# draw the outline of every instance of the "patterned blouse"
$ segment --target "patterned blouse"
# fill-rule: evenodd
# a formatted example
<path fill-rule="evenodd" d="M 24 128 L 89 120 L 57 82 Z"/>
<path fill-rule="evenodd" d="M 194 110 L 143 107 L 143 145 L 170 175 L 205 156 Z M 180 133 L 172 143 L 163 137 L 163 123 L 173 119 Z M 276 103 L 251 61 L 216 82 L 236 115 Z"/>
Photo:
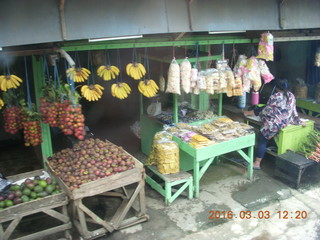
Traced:
<path fill-rule="evenodd" d="M 260 130 L 262 134 L 266 139 L 270 139 L 276 135 L 281 129 L 291 124 L 298 125 L 302 123 L 298 115 L 296 108 L 296 101 L 295 97 L 291 92 L 287 92 L 288 96 L 288 101 L 283 92 L 277 92 L 270 97 L 267 103 L 260 113 L 259 115 L 262 121 L 262 127 Z"/>

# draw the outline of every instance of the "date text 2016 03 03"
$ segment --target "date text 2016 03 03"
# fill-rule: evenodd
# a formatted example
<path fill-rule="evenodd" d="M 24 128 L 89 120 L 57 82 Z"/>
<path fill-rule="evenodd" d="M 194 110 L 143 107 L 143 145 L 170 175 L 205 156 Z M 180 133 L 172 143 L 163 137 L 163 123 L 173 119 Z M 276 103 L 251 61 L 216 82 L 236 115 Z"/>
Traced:
<path fill-rule="evenodd" d="M 246 211 L 241 211 L 237 213 L 236 213 L 232 211 L 222 211 L 218 210 L 214 211 L 212 209 L 209 213 L 208 219 L 210 220 L 221 219 L 269 219 L 272 217 L 272 213 L 268 210 L 264 211 L 260 211 L 254 212 L 248 210 Z M 279 218 L 277 219 L 305 219 L 309 216 L 308 215 L 307 211 L 302 210 L 304 211 L 299 210 L 295 211 L 290 211 L 283 210 L 279 211 L 276 211 L 274 216 Z"/>

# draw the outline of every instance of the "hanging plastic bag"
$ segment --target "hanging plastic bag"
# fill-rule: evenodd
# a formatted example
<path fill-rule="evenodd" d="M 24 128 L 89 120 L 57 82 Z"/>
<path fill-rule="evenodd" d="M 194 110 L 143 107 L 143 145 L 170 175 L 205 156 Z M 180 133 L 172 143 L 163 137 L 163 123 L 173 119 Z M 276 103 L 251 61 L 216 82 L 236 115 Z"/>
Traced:
<path fill-rule="evenodd" d="M 189 93 L 190 92 L 191 82 L 191 71 L 192 67 L 190 62 L 187 57 L 181 62 L 180 67 L 180 71 L 181 85 L 182 89 L 185 93 Z"/>
<path fill-rule="evenodd" d="M 267 61 L 273 61 L 274 57 L 273 35 L 270 33 L 263 33 L 261 35 L 258 47 L 258 54 L 257 58 L 261 58 L 266 60 Z"/>
<path fill-rule="evenodd" d="M 216 69 L 212 68 L 211 69 L 207 69 L 205 72 L 206 88 L 206 93 L 210 94 L 214 94 L 214 80 L 215 82 L 214 75 L 214 71 L 218 71 Z"/>
<path fill-rule="evenodd" d="M 235 82 L 234 75 L 231 69 L 228 67 L 226 71 L 227 87 L 227 95 L 228 97 L 232 97 L 233 95 L 233 90 L 235 86 Z"/>
<path fill-rule="evenodd" d="M 175 59 L 174 57 L 169 67 L 168 74 L 167 86 L 166 93 L 181 94 L 180 87 L 180 69 L 179 65 Z"/>
<path fill-rule="evenodd" d="M 197 85 L 199 90 L 206 90 L 206 82 L 204 73 L 205 73 L 204 71 L 200 71 L 198 74 L 197 81 Z"/>
<path fill-rule="evenodd" d="M 160 75 L 159 80 L 159 90 L 162 92 L 166 91 L 165 90 L 165 79 L 163 75 Z"/>
<path fill-rule="evenodd" d="M 247 68 L 249 72 L 248 73 L 248 79 L 250 80 L 251 84 L 253 87 L 254 91 L 259 91 L 259 90 L 261 86 L 261 79 L 259 65 L 258 59 L 255 57 L 253 56 L 249 58 L 247 62 Z"/>
<path fill-rule="evenodd" d="M 314 62 L 315 66 L 320 67 L 320 47 L 318 47 L 315 55 L 315 64 Z"/>
<path fill-rule="evenodd" d="M 264 82 L 264 83 L 268 83 L 272 81 L 274 78 L 274 77 L 270 72 L 268 66 L 267 66 L 265 61 L 261 59 L 259 59 L 258 62 L 259 62 L 259 66 L 261 77 L 263 78 Z"/>

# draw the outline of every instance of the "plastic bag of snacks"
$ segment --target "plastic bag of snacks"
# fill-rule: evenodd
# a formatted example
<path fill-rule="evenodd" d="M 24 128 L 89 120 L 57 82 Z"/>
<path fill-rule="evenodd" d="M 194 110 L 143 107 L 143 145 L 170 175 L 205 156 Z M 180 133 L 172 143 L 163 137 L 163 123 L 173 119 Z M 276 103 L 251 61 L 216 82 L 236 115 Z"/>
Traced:
<path fill-rule="evenodd" d="M 178 144 L 175 142 L 171 140 L 162 140 L 164 141 L 159 141 L 157 145 L 156 146 L 157 166 L 158 170 L 161 174 L 167 174 L 178 173 L 180 170 L 179 148 Z"/>
<path fill-rule="evenodd" d="M 274 78 L 274 77 L 270 72 L 268 66 L 267 66 L 265 61 L 260 59 L 257 61 L 259 62 L 259 66 L 261 77 L 263 78 L 264 82 L 264 83 L 268 83 L 272 81 Z"/>
<path fill-rule="evenodd" d="M 191 71 L 192 67 L 190 62 L 187 57 L 181 62 L 180 66 L 180 70 L 181 86 L 183 91 L 187 93 L 191 92 L 190 91 L 191 83 Z"/>
<path fill-rule="evenodd" d="M 154 136 L 150 153 L 146 161 L 146 165 L 157 165 L 157 158 L 156 147 L 158 143 L 159 142 L 165 140 L 170 140 L 172 139 L 172 135 L 169 133 L 165 131 L 159 131 L 161 132 L 157 132 Z"/>
<path fill-rule="evenodd" d="M 320 47 L 318 47 L 315 55 L 315 64 L 314 62 L 315 66 L 320 67 Z"/>
<path fill-rule="evenodd" d="M 200 71 L 200 73 L 198 75 L 197 82 L 197 86 L 199 89 L 200 90 L 206 90 L 206 86 L 205 73 L 204 71 Z"/>
<path fill-rule="evenodd" d="M 260 39 L 258 49 L 258 54 L 257 58 L 261 58 L 266 60 L 267 61 L 273 61 L 274 57 L 274 52 L 273 39 L 273 35 L 270 33 L 262 33 Z"/>
<path fill-rule="evenodd" d="M 180 87 L 180 69 L 179 65 L 175 59 L 174 57 L 169 67 L 168 74 L 167 86 L 166 93 L 181 94 Z"/>
<path fill-rule="evenodd" d="M 249 92 L 251 87 L 251 83 L 249 79 L 248 78 L 247 60 L 247 56 L 243 55 L 240 55 L 238 58 L 237 62 L 233 70 L 236 78 L 241 78 L 242 82 L 242 88 L 243 92 Z"/>
<path fill-rule="evenodd" d="M 200 92 L 200 90 L 198 88 L 198 69 L 196 68 L 192 68 L 191 71 L 191 92 L 194 94 L 199 94 Z"/>
<path fill-rule="evenodd" d="M 243 95 L 242 82 L 241 77 L 236 76 L 235 79 L 235 85 L 233 89 L 233 96 L 241 96 Z"/>
<path fill-rule="evenodd" d="M 248 74 L 248 78 L 251 82 L 251 84 L 253 87 L 254 91 L 258 91 L 260 89 L 261 85 L 261 79 L 259 65 L 258 59 L 255 57 L 253 56 L 249 58 L 247 62 L 247 69 L 249 70 Z"/>
<path fill-rule="evenodd" d="M 227 62 L 227 60 L 220 60 L 216 62 L 216 67 L 219 73 L 219 86 L 217 90 L 217 92 L 222 93 L 226 93 L 227 91 L 227 78 L 226 71 L 228 67 Z"/>
<path fill-rule="evenodd" d="M 214 72 L 219 72 L 216 69 L 212 68 L 211 69 L 207 69 L 205 73 L 206 87 L 206 93 L 210 94 L 214 94 L 215 86 L 214 86 L 216 78 L 215 80 L 214 76 L 215 78 Z"/>
<path fill-rule="evenodd" d="M 227 85 L 227 95 L 228 97 L 232 97 L 233 95 L 233 90 L 235 86 L 235 82 L 234 75 L 231 69 L 228 67 L 226 71 Z"/>
<path fill-rule="evenodd" d="M 159 89 L 161 92 L 165 92 L 165 79 L 163 75 L 160 75 L 159 80 Z"/>

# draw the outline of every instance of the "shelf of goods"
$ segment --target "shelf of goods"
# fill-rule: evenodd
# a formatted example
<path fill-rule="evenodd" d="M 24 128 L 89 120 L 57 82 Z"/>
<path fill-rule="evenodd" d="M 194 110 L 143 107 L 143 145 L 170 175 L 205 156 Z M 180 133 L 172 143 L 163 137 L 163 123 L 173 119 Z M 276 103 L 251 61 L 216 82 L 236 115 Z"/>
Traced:
<path fill-rule="evenodd" d="M 61 232 L 64 232 L 66 238 L 71 240 L 71 236 L 69 230 L 73 227 L 67 212 L 68 198 L 67 194 L 63 190 L 62 192 L 25 202 L 6 208 L 0 211 L 0 240 L 17 239 L 23 240 L 32 239 L 39 239 L 49 235 Z M 35 214 L 42 219 L 45 224 L 42 226 L 49 226 L 45 229 L 37 232 L 29 233 L 27 235 L 21 236 L 21 232 L 19 233 L 19 225 L 24 223 L 24 218 L 33 217 Z M 41 176 L 48 173 L 43 170 L 34 171 L 8 177 L 13 183 L 22 180 L 36 176 Z M 54 226 L 48 224 L 54 220 L 59 222 L 61 224 Z"/>
<path fill-rule="evenodd" d="M 193 148 L 189 143 L 182 141 L 180 137 L 173 136 L 173 140 L 178 143 L 180 150 L 180 166 L 182 170 L 187 171 L 192 170 L 193 172 L 194 189 L 195 197 L 199 197 L 200 187 L 200 181 L 202 177 L 205 173 L 208 168 L 213 162 L 218 157 L 224 154 L 236 151 L 248 162 L 247 171 L 248 169 L 248 177 L 251 181 L 253 172 L 253 154 L 255 142 L 255 134 L 254 133 L 247 135 L 238 137 L 203 147 L 199 148 Z M 210 119 L 189 124 L 196 126 L 212 121 L 214 119 Z"/>
<path fill-rule="evenodd" d="M 146 221 L 150 218 L 146 213 L 145 192 L 145 171 L 142 163 L 128 153 L 124 151 L 127 154 L 135 161 L 135 167 L 131 169 L 112 175 L 89 182 L 82 184 L 78 188 L 71 190 L 60 177 L 58 177 L 56 173 L 47 162 L 49 172 L 55 176 L 71 200 L 72 211 L 73 215 L 73 223 L 81 235 L 85 239 L 94 239 L 100 237 L 108 232 L 111 232 L 137 224 Z M 113 216 L 109 216 L 104 219 L 97 214 L 92 206 L 87 206 L 84 202 L 84 198 L 91 198 L 96 197 L 117 198 L 121 200 L 121 201 Z M 134 217 L 129 214 L 130 209 L 134 211 Z M 117 206 L 112 206 L 114 210 Z M 126 218 L 128 214 L 130 217 Z"/>

